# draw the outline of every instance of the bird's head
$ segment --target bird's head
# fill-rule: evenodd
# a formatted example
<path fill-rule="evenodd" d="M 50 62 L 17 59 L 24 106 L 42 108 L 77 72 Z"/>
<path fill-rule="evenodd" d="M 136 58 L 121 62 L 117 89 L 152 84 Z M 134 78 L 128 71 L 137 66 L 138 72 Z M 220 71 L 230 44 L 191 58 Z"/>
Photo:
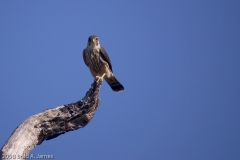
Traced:
<path fill-rule="evenodd" d="M 93 35 L 89 37 L 88 40 L 88 46 L 91 47 L 100 47 L 100 42 L 98 37 L 94 35 Z"/>

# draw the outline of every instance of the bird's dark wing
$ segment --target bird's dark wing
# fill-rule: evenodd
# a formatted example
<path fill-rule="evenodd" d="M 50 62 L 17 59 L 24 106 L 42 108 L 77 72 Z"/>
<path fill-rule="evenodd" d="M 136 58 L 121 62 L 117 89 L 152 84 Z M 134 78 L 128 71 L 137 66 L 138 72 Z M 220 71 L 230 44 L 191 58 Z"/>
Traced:
<path fill-rule="evenodd" d="M 109 67 L 113 73 L 111 62 L 109 57 L 107 53 L 103 47 L 101 47 L 100 50 L 100 54 L 102 59 L 108 63 Z"/>
<path fill-rule="evenodd" d="M 88 66 L 86 59 L 85 50 L 84 48 L 83 53 L 83 59 L 86 65 Z"/>

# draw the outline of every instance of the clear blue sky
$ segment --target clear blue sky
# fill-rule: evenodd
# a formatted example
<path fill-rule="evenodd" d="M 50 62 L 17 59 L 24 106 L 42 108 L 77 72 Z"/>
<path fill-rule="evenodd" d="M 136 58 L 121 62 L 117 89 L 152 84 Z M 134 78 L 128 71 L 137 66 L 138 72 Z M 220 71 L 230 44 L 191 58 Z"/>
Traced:
<path fill-rule="evenodd" d="M 70 132 L 50 141 L 45 141 L 30 153 L 37 154 L 53 154 L 56 160 L 75 159 L 94 160 L 127 159 L 131 160 L 135 159 L 190 160 L 235 160 L 240 159 L 240 33 L 240 0 L 227 1 L 219 0 L 193 0 L 171 1 L 167 0 L 115 1 L 110 0 L 100 1 L 95 0 L 87 1 L 32 1 L 25 1 L 0 1 L 0 92 L 1 114 L 0 118 L 1 132 L 0 141 L 1 147 L 16 127 L 31 115 L 39 113 L 46 109 L 77 101 L 83 97 L 93 81 L 92 77 L 82 58 L 82 50 L 86 47 L 88 36 L 93 35 L 98 35 L 102 46 L 104 46 L 111 59 L 114 73 L 125 88 L 124 92 L 114 93 L 104 81 L 100 93 L 101 103 L 93 119 L 85 128 Z"/>

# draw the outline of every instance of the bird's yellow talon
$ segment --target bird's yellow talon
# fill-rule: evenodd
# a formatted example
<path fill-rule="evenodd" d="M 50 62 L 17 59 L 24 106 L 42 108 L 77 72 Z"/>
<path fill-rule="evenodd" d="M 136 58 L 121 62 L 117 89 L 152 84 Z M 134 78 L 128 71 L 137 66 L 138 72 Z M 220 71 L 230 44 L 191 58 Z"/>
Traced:
<path fill-rule="evenodd" d="M 105 73 L 100 77 L 101 76 L 96 76 L 97 80 L 97 83 L 100 79 L 102 82 L 105 75 Z"/>

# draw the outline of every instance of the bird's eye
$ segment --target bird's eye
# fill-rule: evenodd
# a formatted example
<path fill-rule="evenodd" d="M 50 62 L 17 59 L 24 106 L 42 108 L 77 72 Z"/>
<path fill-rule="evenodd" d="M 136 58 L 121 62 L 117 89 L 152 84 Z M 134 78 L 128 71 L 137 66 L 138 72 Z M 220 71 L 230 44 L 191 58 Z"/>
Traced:
<path fill-rule="evenodd" d="M 95 39 L 98 40 L 98 38 Z"/>

